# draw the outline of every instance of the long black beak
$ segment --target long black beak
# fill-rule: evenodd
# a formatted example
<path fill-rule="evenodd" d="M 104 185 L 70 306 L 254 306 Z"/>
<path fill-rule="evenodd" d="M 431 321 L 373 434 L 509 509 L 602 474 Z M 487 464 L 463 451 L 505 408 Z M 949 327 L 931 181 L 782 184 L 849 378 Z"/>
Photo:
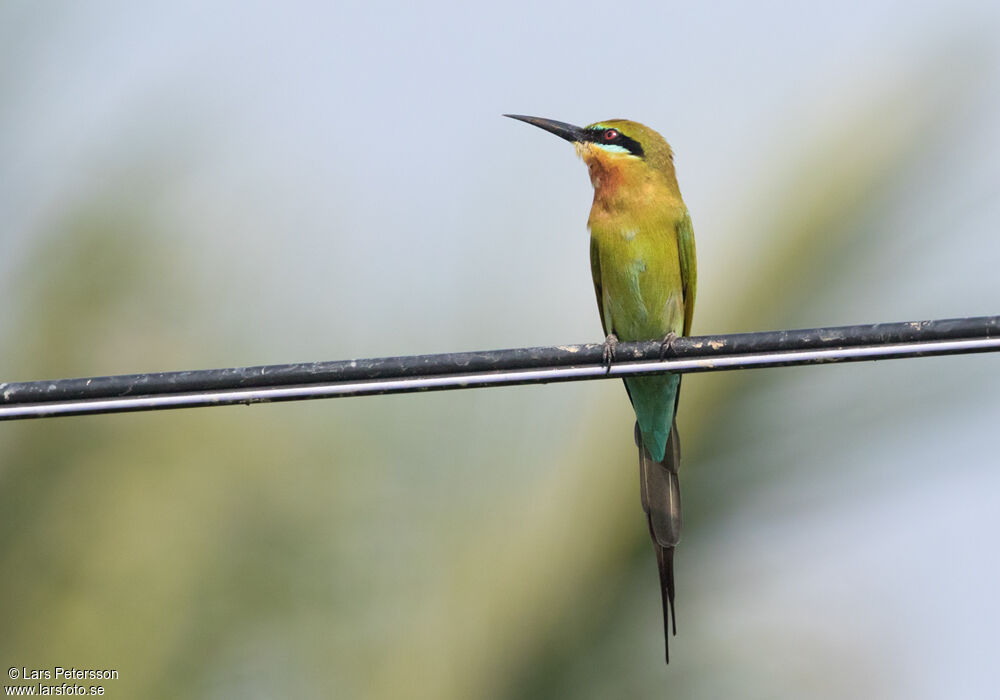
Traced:
<path fill-rule="evenodd" d="M 586 130 L 577 126 L 563 122 L 543 118 L 520 115 L 504 114 L 503 116 L 522 121 L 528 123 L 545 130 L 571 142 L 578 142 L 586 140 Z"/>

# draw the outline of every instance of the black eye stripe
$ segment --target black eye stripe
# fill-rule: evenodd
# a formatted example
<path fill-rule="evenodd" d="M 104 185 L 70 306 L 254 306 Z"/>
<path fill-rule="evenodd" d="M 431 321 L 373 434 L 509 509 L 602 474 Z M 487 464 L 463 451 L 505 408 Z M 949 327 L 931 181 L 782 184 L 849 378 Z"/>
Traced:
<path fill-rule="evenodd" d="M 620 146 L 627 149 L 632 154 L 639 157 L 644 157 L 644 152 L 641 145 L 635 140 L 627 136 L 617 129 L 609 127 L 595 127 L 587 129 L 588 139 L 586 140 L 596 143 L 606 143 Z M 604 138 L 606 132 L 613 131 L 617 133 L 616 137 L 610 140 Z"/>

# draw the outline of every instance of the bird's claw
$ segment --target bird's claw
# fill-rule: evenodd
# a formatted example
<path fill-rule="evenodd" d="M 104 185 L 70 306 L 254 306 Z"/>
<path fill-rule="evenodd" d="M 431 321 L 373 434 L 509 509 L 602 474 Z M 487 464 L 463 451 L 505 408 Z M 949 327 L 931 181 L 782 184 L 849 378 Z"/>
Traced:
<path fill-rule="evenodd" d="M 615 359 L 616 347 L 619 341 L 616 335 L 613 333 L 607 336 L 604 343 L 602 358 L 602 364 L 605 368 L 605 373 L 609 375 L 612 363 Z"/>
<path fill-rule="evenodd" d="M 659 359 L 661 360 L 665 359 L 667 353 L 671 351 L 674 343 L 678 338 L 677 334 L 673 332 L 670 332 L 662 339 L 659 354 Z"/>

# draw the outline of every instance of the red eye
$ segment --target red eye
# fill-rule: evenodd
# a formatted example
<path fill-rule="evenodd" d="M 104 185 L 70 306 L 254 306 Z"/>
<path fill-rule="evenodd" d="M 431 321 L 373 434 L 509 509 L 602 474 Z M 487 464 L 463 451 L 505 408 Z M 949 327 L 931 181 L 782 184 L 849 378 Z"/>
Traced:
<path fill-rule="evenodd" d="M 613 141 L 618 138 L 619 134 L 616 129 L 608 129 L 604 131 L 603 137 L 605 141 Z"/>

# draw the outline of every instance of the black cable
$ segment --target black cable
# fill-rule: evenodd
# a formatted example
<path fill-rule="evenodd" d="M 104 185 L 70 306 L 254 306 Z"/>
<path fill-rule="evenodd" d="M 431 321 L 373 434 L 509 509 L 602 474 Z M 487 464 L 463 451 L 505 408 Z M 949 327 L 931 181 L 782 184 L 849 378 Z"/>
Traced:
<path fill-rule="evenodd" d="M 619 343 L 610 371 L 602 365 L 603 344 L 575 345 L 205 370 L 153 373 L 45 381 L 0 383 L 0 420 L 157 409 L 507 385 L 626 376 L 667 371 L 683 373 L 993 351 L 1000 351 L 1000 316 L 677 338 L 663 358 L 660 341 Z"/>

